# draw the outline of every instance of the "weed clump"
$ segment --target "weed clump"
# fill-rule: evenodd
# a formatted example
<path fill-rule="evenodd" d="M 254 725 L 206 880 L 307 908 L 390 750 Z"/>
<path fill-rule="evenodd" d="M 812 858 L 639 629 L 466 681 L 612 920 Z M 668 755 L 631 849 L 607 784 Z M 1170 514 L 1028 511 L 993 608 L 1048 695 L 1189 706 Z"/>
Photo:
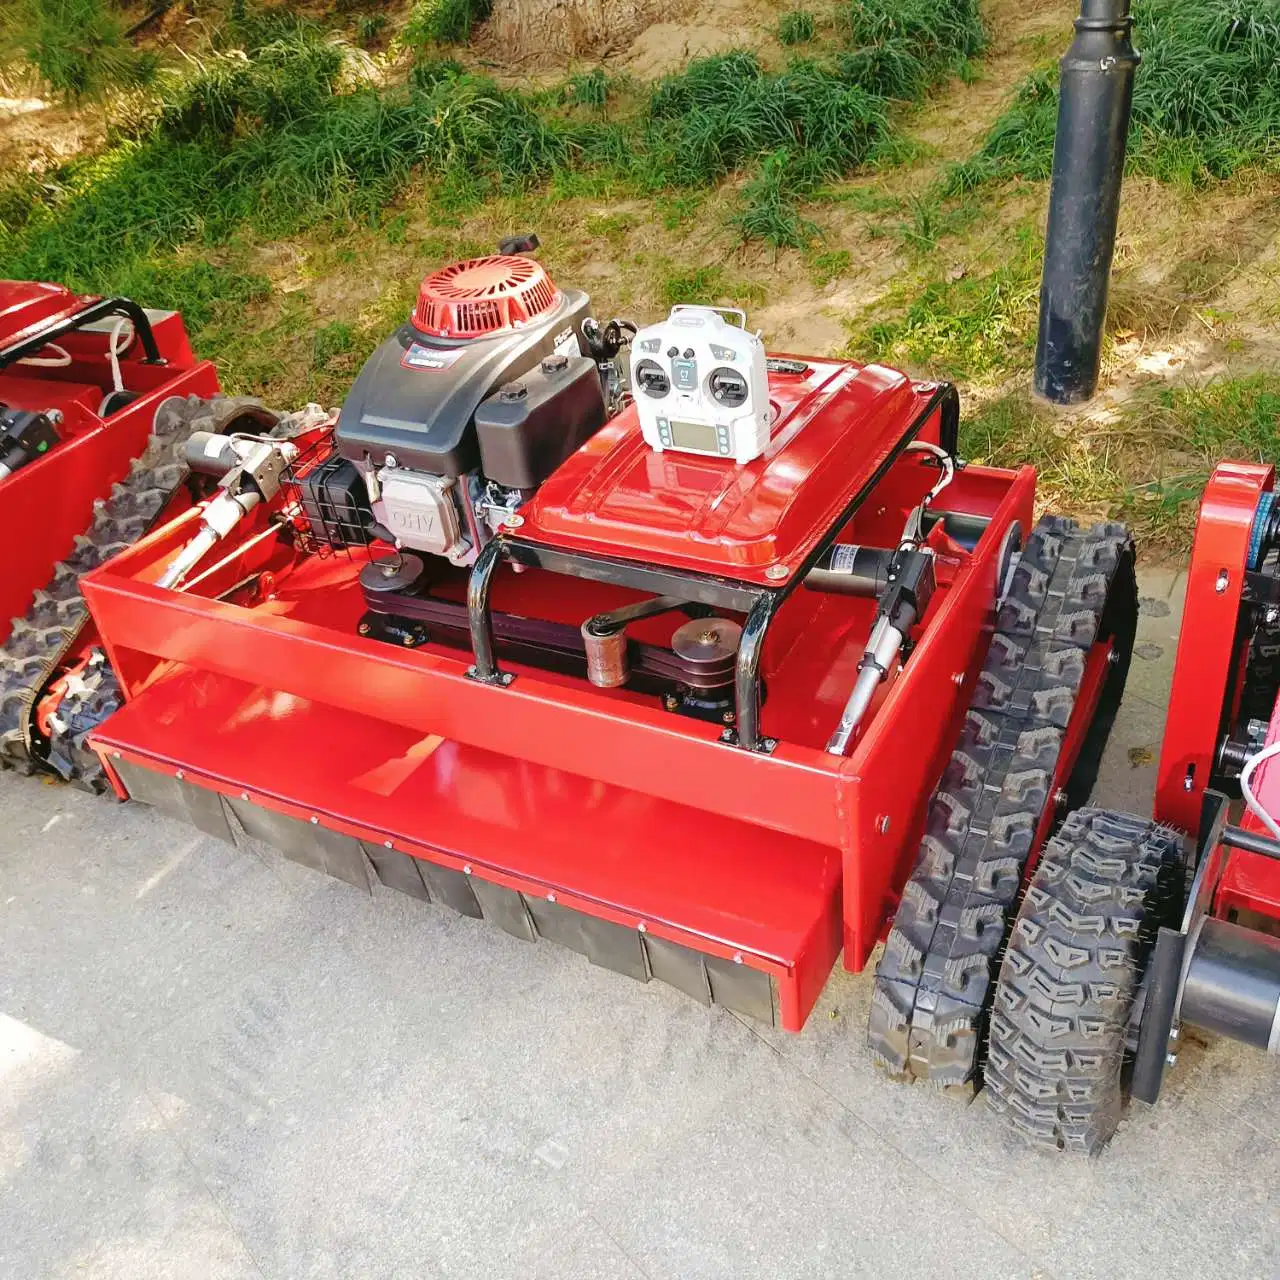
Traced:
<path fill-rule="evenodd" d="M 790 46 L 812 41 L 816 33 L 816 23 L 813 15 L 806 11 L 798 10 L 784 14 L 779 21 L 777 31 L 778 39 L 783 45 Z"/>
<path fill-rule="evenodd" d="M 468 40 L 474 27 L 489 17 L 492 8 L 491 0 L 418 0 L 400 37 L 403 44 L 411 50 L 422 51 L 434 45 L 464 43 Z"/>
<path fill-rule="evenodd" d="M 72 102 L 100 95 L 107 90 L 136 87 L 153 81 L 159 62 L 153 54 L 136 50 L 126 38 L 124 24 L 103 0 L 8 0 L 6 15 L 0 21 L 0 63 L 16 57 L 28 63 L 52 92 Z"/>

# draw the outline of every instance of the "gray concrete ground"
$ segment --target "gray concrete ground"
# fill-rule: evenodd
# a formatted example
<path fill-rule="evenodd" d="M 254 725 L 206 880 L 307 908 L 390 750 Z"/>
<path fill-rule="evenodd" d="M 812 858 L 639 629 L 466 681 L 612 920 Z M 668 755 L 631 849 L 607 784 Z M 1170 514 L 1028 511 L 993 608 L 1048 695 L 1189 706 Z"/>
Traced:
<path fill-rule="evenodd" d="M 1106 1155 L 1091 1164 L 1028 1152 L 1007 1136 L 980 1099 L 970 1106 L 879 1078 L 862 1043 L 870 980 L 837 972 L 804 1034 L 789 1037 L 698 1006 L 662 985 L 639 986 L 546 943 L 530 947 L 486 926 L 383 890 L 371 898 L 272 856 L 233 850 L 138 806 L 114 808 L 58 786 L 0 777 L 0 1277 L 480 1277 L 631 1278 L 1260 1276 L 1280 1273 L 1280 1157 L 1273 1127 L 1280 1077 L 1266 1059 L 1217 1040 L 1189 1043 L 1159 1106 L 1135 1109 Z M 1170 573 L 1145 574 L 1141 647 L 1100 790 L 1103 801 L 1147 810 L 1177 627 L 1180 589 Z"/>

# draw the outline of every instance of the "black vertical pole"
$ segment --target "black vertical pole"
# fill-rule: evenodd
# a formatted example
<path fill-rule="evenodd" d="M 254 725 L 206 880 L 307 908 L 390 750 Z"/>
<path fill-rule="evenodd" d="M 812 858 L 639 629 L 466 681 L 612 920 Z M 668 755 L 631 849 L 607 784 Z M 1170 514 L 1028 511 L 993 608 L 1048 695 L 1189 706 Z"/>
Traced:
<path fill-rule="evenodd" d="M 1060 405 L 1088 400 L 1096 390 L 1135 71 L 1139 60 L 1130 40 L 1129 0 L 1082 0 L 1073 43 L 1060 63 L 1060 95 L 1040 304 L 1039 327 L 1034 378 L 1037 393 Z"/>

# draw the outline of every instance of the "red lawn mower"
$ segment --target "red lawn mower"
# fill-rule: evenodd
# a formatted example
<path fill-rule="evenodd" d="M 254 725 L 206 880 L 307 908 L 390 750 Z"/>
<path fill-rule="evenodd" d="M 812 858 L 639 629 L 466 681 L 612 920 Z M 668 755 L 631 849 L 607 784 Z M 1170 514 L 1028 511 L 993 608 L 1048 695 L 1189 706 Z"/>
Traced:
<path fill-rule="evenodd" d="M 766 353 L 740 316 L 687 306 L 647 329 L 591 319 L 585 294 L 555 285 L 535 259 L 511 245 L 497 257 L 453 265 L 426 278 L 413 314 L 368 360 L 335 421 L 289 440 L 202 437 L 191 460 L 219 478 L 217 492 L 89 574 L 84 588 L 126 703 L 91 739 L 116 789 L 230 841 L 244 833 L 357 886 L 381 883 L 496 924 L 522 939 L 551 938 L 640 981 L 663 980 L 699 1000 L 799 1031 L 838 956 L 860 971 L 884 937 L 869 1035 L 877 1056 L 896 1073 L 969 1090 L 979 1080 L 999 963 L 1026 881 L 1052 829 L 1089 793 L 1128 669 L 1137 617 L 1133 542 L 1124 527 L 1034 518 L 1035 472 L 968 465 L 957 455 L 957 392 L 874 365 Z"/>
<path fill-rule="evenodd" d="M 59 285 L 0 281 L 0 508 L 10 532 L 0 573 L 0 767 L 28 770 L 45 766 L 94 790 L 106 784 L 95 756 L 84 745 L 85 732 L 119 703 L 118 691 L 100 652 L 78 586 L 81 575 L 193 500 L 183 483 L 187 470 L 180 451 L 194 429 L 221 431 L 251 423 L 261 429 L 277 422 L 255 402 L 220 398 L 214 367 L 195 358 L 177 313 L 148 310 L 127 299 L 77 296 Z"/>

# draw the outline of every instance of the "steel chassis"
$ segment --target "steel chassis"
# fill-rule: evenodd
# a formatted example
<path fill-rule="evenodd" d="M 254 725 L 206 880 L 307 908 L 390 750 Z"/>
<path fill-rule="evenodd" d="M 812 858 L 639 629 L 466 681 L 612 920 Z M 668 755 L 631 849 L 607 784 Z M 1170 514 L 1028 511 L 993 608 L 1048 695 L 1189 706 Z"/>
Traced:
<path fill-rule="evenodd" d="M 297 554 L 264 514 L 235 533 L 194 591 L 174 592 L 153 585 L 163 565 L 192 535 L 198 515 L 191 510 L 87 576 L 83 587 L 127 701 L 92 739 L 119 794 L 154 804 L 228 840 L 236 825 L 312 865 L 367 887 L 370 868 L 386 884 L 496 922 L 521 938 L 551 937 L 633 977 L 663 979 L 705 1002 L 718 1002 L 797 1031 L 842 949 L 847 968 L 860 971 L 885 927 L 918 844 L 929 796 L 952 749 L 991 634 L 1000 558 L 1011 526 L 1032 527 L 1035 472 L 968 466 L 948 491 L 958 512 L 980 516 L 987 526 L 971 551 L 957 551 L 902 673 L 887 687 L 849 757 L 767 731 L 784 698 L 774 685 L 761 717 L 760 664 L 771 622 L 804 604 L 799 581 L 766 588 L 584 555 L 564 556 L 509 535 L 492 542 L 473 568 L 468 595 L 473 655 L 432 645 L 403 650 L 357 634 L 363 608 L 356 562 Z M 580 617 L 598 611 L 592 594 L 615 584 L 746 612 L 746 637 L 737 667 L 737 731 L 664 711 L 657 702 L 527 666 L 500 667 L 493 654 L 488 601 L 501 563 L 530 567 L 512 580 L 581 593 Z M 897 451 L 925 429 L 954 449 L 955 391 L 941 386 L 902 434 Z M 850 501 L 804 562 L 813 563 L 859 513 L 874 512 L 869 494 L 895 491 L 892 458 Z M 825 671 L 834 657 L 811 637 Z"/>

